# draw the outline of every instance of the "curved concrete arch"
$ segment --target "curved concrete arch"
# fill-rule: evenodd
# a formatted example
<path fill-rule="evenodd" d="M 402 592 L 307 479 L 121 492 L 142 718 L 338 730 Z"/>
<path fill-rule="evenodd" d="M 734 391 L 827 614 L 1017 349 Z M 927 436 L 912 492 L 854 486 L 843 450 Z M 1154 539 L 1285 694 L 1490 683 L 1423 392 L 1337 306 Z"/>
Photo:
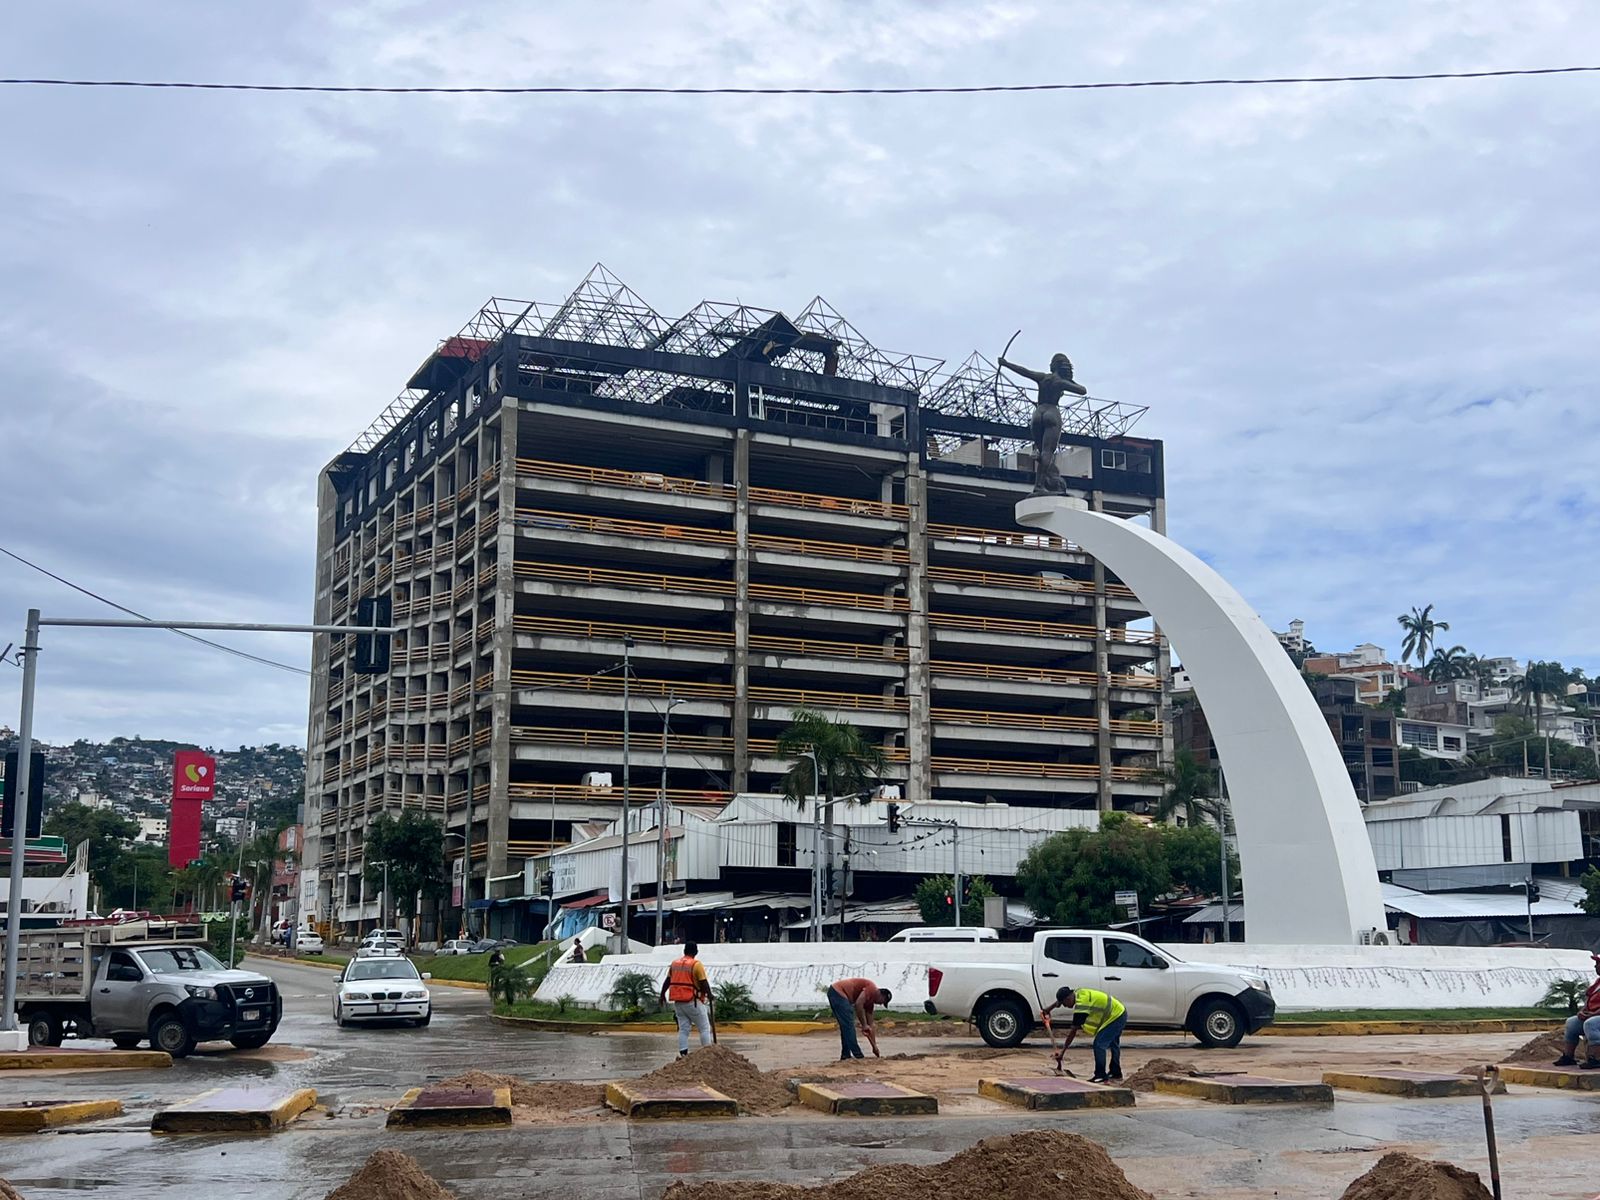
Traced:
<path fill-rule="evenodd" d="M 1046 496 L 1022 500 L 1015 510 L 1020 525 L 1047 531 L 1078 544 L 1116 573 L 1138 596 L 1182 655 L 1226 771 L 1246 889 L 1247 935 L 1252 943 L 1353 944 L 1362 930 L 1385 925 L 1385 913 L 1370 840 L 1344 762 L 1320 710 L 1274 634 L 1234 588 L 1196 556 L 1165 537 L 1131 522 L 1089 511 L 1079 499 Z"/>

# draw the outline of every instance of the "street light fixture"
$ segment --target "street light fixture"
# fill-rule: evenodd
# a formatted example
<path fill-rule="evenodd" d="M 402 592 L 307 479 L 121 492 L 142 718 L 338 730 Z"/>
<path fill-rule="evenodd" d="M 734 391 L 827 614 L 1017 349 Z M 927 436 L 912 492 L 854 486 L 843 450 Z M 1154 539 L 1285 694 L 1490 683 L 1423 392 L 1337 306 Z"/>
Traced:
<path fill-rule="evenodd" d="M 389 882 L 388 877 L 390 864 L 388 860 L 378 861 L 366 864 L 372 867 L 381 867 L 383 874 L 383 887 L 380 897 L 379 925 L 380 929 L 388 929 L 390 925 L 385 911 L 389 896 Z"/>

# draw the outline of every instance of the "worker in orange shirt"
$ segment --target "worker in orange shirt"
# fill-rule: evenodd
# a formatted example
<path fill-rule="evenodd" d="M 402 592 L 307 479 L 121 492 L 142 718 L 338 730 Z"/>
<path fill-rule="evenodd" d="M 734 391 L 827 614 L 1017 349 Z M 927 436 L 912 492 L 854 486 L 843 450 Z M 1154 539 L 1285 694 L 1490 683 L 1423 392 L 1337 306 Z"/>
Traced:
<path fill-rule="evenodd" d="M 671 963 L 662 984 L 659 997 L 662 1003 L 672 1002 L 676 1018 L 679 1042 L 679 1057 L 685 1057 L 689 1051 L 689 1031 L 692 1023 L 698 1032 L 700 1046 L 709 1046 L 714 1040 L 710 1024 L 710 1008 L 712 996 L 705 967 L 697 958 L 698 945 L 688 941 L 683 948 L 683 954 Z"/>

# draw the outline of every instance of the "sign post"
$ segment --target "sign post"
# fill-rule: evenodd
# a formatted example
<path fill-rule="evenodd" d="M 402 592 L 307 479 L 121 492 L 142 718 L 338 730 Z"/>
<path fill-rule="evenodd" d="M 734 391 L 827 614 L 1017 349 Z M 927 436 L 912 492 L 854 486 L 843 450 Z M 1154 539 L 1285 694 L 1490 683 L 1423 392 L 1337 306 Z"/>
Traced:
<path fill-rule="evenodd" d="M 1114 892 L 1114 904 L 1124 909 L 1129 917 L 1138 925 L 1140 918 L 1139 899 L 1136 891 L 1130 890 L 1122 890 Z"/>
<path fill-rule="evenodd" d="M 201 819 L 203 803 L 214 798 L 216 764 L 213 756 L 197 750 L 179 750 L 174 755 L 172 792 L 169 819 L 169 866 L 179 869 L 186 867 L 200 856 Z"/>

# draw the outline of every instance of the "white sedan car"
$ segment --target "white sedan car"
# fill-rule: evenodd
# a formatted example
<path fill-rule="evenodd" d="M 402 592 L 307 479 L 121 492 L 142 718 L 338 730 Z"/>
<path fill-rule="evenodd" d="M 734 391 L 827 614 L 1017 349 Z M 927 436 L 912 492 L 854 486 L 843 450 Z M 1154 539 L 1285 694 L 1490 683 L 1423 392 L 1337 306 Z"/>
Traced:
<path fill-rule="evenodd" d="M 371 957 L 352 960 L 340 975 L 334 998 L 334 1021 L 341 1029 L 353 1021 L 408 1022 L 416 1026 L 427 1026 L 431 1018 L 431 998 L 425 982 L 431 976 L 420 973 L 410 960 L 402 957 Z"/>

